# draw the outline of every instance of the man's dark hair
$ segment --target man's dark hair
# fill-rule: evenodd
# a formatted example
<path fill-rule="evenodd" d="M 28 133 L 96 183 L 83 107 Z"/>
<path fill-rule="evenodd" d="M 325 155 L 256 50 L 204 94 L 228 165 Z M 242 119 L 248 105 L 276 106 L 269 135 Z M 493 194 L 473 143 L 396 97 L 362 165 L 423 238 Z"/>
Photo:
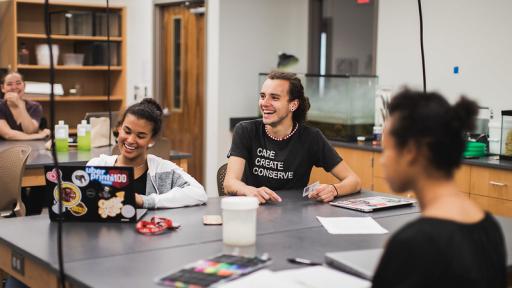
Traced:
<path fill-rule="evenodd" d="M 297 109 L 293 111 L 292 118 L 294 122 L 301 123 L 305 122 L 308 110 L 310 109 L 310 105 L 309 100 L 304 94 L 304 88 L 300 80 L 295 73 L 286 72 L 278 71 L 272 71 L 267 77 L 267 79 L 276 80 L 286 80 L 289 84 L 289 88 L 288 93 L 290 102 L 297 99 L 299 103 Z"/>
<path fill-rule="evenodd" d="M 393 97 L 389 105 L 390 116 L 393 116 L 393 125 L 390 132 L 394 138 L 398 148 L 402 149 L 411 142 L 419 147 L 424 148 L 427 153 L 426 159 L 432 167 L 440 171 L 447 177 L 452 177 L 454 171 L 460 164 L 465 144 L 464 132 L 473 130 L 478 109 L 477 103 L 462 96 L 455 105 L 450 105 L 444 97 L 437 93 L 423 93 L 406 89 Z"/>
<path fill-rule="evenodd" d="M 122 117 L 118 123 L 117 127 L 121 126 L 125 119 L 127 114 L 132 115 L 139 119 L 143 119 L 153 124 L 152 131 L 152 138 L 159 134 L 162 124 L 162 117 L 163 111 L 160 105 L 154 100 L 150 98 L 146 98 L 142 100 L 142 101 L 132 105 L 126 109 Z"/>

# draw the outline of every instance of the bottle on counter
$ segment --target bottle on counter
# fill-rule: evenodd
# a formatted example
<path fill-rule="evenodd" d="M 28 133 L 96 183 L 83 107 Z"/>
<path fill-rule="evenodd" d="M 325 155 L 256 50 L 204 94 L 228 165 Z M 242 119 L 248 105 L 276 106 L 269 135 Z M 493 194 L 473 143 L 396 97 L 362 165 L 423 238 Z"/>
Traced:
<path fill-rule="evenodd" d="M 91 148 L 91 125 L 87 123 L 87 120 L 82 120 L 80 124 L 77 125 L 77 142 L 78 150 L 85 151 L 89 151 Z"/>
<path fill-rule="evenodd" d="M 55 143 L 56 151 L 61 152 L 65 152 L 69 150 L 68 142 L 69 136 L 69 125 L 65 124 L 63 120 L 59 120 L 58 124 L 56 125 L 55 126 Z"/>
<path fill-rule="evenodd" d="M 19 56 L 18 63 L 21 64 L 25 65 L 29 64 L 30 53 L 25 43 L 23 41 L 20 45 L 20 49 L 18 53 L 18 58 Z"/>

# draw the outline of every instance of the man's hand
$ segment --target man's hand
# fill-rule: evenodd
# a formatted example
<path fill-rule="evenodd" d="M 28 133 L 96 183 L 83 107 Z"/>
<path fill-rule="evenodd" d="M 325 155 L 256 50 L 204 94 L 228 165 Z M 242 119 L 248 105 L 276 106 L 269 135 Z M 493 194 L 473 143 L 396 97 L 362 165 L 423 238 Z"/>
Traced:
<path fill-rule="evenodd" d="M 320 186 L 315 189 L 315 191 L 311 192 L 308 197 L 312 199 L 326 203 L 327 202 L 331 202 L 334 198 L 338 196 L 337 193 L 336 189 L 332 185 L 326 184 L 321 184 Z"/>
<path fill-rule="evenodd" d="M 20 98 L 18 93 L 14 92 L 7 92 L 4 96 L 4 98 L 10 108 L 21 108 L 25 109 L 25 102 Z"/>
<path fill-rule="evenodd" d="M 262 204 L 268 202 L 266 201 L 280 202 L 283 200 L 273 191 L 266 187 L 258 187 L 260 188 L 253 187 L 249 187 L 249 188 L 243 195 L 256 197 L 259 201 Z"/>

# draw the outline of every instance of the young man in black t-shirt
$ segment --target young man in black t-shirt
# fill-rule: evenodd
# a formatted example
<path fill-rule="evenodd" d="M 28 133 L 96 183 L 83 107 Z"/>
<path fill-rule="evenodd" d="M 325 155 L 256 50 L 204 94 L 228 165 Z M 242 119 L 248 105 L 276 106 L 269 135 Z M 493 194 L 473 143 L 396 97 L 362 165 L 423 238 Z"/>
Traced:
<path fill-rule="evenodd" d="M 332 201 L 335 197 L 359 191 L 361 186 L 359 177 L 345 164 L 320 131 L 304 124 L 310 105 L 300 80 L 295 74 L 283 72 L 271 72 L 261 87 L 259 105 L 263 118 L 257 120 L 241 122 L 235 127 L 232 145 L 230 150 L 227 171 L 224 183 L 225 192 L 232 195 L 243 195 L 257 197 L 262 204 L 268 201 L 282 201 L 275 191 L 289 189 L 301 189 L 306 186 L 313 166 L 322 167 L 342 182 L 330 185 L 322 184 L 314 191 L 310 193 L 309 198 L 325 202 Z"/>

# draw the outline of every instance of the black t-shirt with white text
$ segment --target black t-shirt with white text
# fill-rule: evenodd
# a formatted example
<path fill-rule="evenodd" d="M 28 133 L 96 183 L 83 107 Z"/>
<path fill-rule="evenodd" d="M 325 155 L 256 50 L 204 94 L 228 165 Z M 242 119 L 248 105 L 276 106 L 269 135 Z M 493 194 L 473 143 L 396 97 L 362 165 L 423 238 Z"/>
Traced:
<path fill-rule="evenodd" d="M 246 162 L 243 179 L 247 185 L 258 187 L 264 186 L 272 190 L 298 189 L 307 186 L 312 166 L 321 167 L 328 173 L 343 160 L 329 143 L 319 129 L 300 124 L 294 134 L 286 140 L 278 141 L 271 138 L 266 134 L 264 125 L 261 119 L 239 122 L 234 128 L 232 145 L 228 157 L 233 156 L 243 158 Z"/>

